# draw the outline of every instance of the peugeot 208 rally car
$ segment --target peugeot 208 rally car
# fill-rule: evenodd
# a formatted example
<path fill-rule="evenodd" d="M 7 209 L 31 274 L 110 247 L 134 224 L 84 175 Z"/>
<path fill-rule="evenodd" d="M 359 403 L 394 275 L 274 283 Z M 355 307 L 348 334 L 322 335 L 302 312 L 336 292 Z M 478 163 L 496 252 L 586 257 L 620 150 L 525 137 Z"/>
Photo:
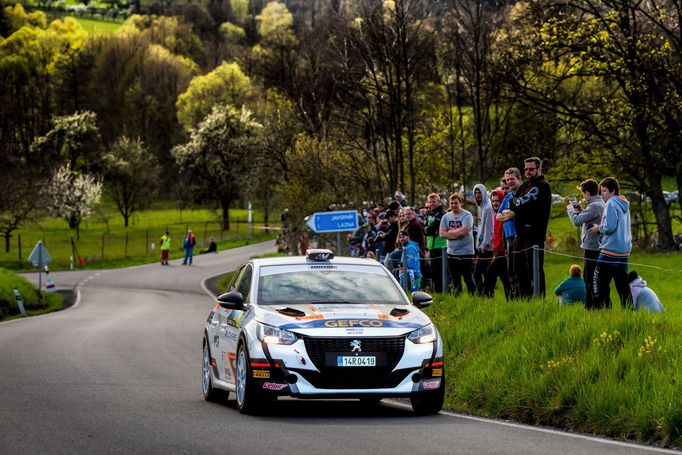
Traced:
<path fill-rule="evenodd" d="M 437 413 L 443 405 L 445 384 L 442 340 L 436 327 L 419 308 L 431 304 L 431 296 L 422 292 L 413 293 L 411 302 L 391 273 L 375 260 L 334 256 L 330 250 L 309 250 L 305 257 L 282 257 L 251 260 L 235 273 L 227 292 L 218 297 L 218 303 L 210 314 L 204 331 L 202 381 L 204 398 L 210 401 L 224 400 L 229 392 L 235 393 L 239 412 L 256 412 L 264 400 L 280 396 L 303 398 L 357 398 L 374 402 L 385 397 L 409 397 L 414 411 L 419 414 Z"/>

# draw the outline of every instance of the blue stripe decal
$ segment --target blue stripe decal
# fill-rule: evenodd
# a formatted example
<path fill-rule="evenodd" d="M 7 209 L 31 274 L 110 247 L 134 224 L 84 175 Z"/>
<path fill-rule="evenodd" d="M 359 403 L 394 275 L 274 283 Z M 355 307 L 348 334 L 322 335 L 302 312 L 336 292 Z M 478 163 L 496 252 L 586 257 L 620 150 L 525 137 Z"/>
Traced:
<path fill-rule="evenodd" d="M 280 326 L 281 328 L 289 330 L 298 329 L 331 328 L 360 329 L 384 328 L 413 329 L 421 328 L 424 324 L 411 323 L 388 320 L 372 319 L 328 319 L 326 320 L 318 320 L 302 323 L 293 323 Z"/>

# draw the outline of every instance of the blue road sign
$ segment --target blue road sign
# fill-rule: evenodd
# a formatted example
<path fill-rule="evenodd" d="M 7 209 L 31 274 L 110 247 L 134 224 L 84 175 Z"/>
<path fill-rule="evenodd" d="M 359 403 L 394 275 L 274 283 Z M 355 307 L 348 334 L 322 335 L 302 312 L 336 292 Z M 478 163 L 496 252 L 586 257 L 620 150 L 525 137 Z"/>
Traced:
<path fill-rule="evenodd" d="M 353 231 L 359 228 L 358 219 L 358 211 L 336 211 L 334 212 L 318 212 L 306 218 L 306 225 L 316 233 L 325 233 L 349 231 Z"/>

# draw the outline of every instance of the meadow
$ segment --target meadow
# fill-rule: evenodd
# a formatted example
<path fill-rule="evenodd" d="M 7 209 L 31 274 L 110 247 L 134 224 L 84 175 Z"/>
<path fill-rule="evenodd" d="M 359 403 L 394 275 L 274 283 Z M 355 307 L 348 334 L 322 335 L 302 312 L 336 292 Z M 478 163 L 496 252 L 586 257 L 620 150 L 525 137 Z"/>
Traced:
<path fill-rule="evenodd" d="M 192 229 L 197 241 L 194 254 L 207 247 L 212 237 L 216 240 L 219 250 L 274 238 L 277 232 L 276 227 L 264 225 L 262 213 L 254 210 L 252 214 L 253 223 L 249 226 L 247 210 L 230 210 L 230 230 L 223 231 L 218 221 L 219 213 L 203 207 L 181 208 L 171 203 L 160 202 L 152 205 L 149 209 L 135 213 L 126 229 L 123 220 L 110 203 L 100 207 L 95 215 L 83 221 L 80 228 L 80 239 L 62 219 L 46 218 L 26 225 L 12 234 L 10 252 L 0 252 L 0 268 L 28 271 L 34 270 L 27 259 L 39 239 L 45 244 L 52 259 L 49 265 L 51 270 L 68 270 L 73 262 L 74 268 L 111 268 L 153 262 L 159 259 L 159 238 L 167 230 L 171 233 L 171 259 L 183 256 L 182 242 L 188 229 Z"/>

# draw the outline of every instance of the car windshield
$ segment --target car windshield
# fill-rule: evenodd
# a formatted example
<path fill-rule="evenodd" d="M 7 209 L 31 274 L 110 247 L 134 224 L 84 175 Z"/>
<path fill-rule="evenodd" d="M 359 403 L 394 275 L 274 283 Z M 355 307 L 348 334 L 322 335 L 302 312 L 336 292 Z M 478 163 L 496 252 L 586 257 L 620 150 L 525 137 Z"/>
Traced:
<path fill-rule="evenodd" d="M 258 302 L 262 305 L 295 304 L 302 303 L 331 304 L 388 304 L 403 305 L 407 303 L 400 292 L 396 283 L 380 266 L 340 265 L 321 263 L 309 264 L 261 267 L 258 288 Z"/>

